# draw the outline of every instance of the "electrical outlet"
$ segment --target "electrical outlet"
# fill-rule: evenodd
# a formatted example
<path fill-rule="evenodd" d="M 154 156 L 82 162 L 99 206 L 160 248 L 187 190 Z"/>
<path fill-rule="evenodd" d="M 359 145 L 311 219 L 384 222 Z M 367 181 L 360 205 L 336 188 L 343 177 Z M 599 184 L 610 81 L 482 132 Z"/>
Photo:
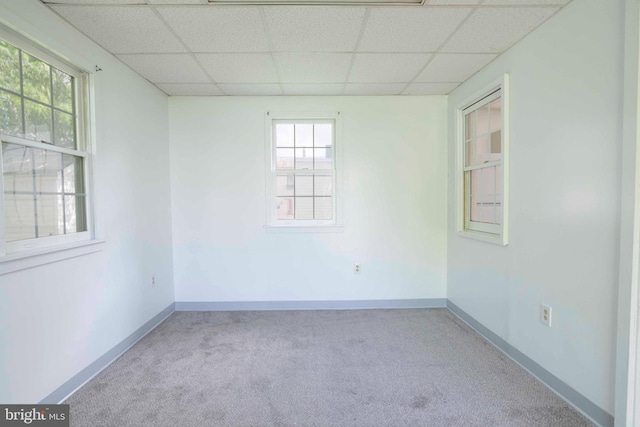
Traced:
<path fill-rule="evenodd" d="M 360 274 L 361 270 L 361 265 L 359 263 L 355 263 L 354 266 L 354 274 Z"/>
<path fill-rule="evenodd" d="M 151 277 L 151 286 L 154 287 L 156 286 L 156 277 L 154 273 Z"/>
<path fill-rule="evenodd" d="M 541 304 L 540 309 L 540 322 L 546 326 L 551 328 L 552 318 L 552 309 L 549 305 Z"/>

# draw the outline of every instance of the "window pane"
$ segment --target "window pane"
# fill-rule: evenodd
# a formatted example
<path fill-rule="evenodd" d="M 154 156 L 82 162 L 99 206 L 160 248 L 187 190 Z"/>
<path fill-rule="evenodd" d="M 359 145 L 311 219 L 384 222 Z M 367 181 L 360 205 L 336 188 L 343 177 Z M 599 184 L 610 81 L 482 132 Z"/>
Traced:
<path fill-rule="evenodd" d="M 86 216 L 86 198 L 83 196 L 72 196 L 64 195 L 65 215 L 65 221 L 66 233 L 70 233 L 87 231 Z"/>
<path fill-rule="evenodd" d="M 43 150 L 33 149 L 34 156 L 36 187 L 36 191 L 42 193 L 63 193 L 63 188 L 62 171 L 63 167 L 62 162 L 62 154 Z"/>
<path fill-rule="evenodd" d="M 51 105 L 51 85 L 50 66 L 46 63 L 24 52 L 22 53 L 23 62 L 23 82 L 24 96 L 37 100 L 46 104 Z"/>
<path fill-rule="evenodd" d="M 323 170 L 328 169 L 333 169 L 333 148 L 314 148 L 314 168 Z"/>
<path fill-rule="evenodd" d="M 294 149 L 290 148 L 276 148 L 276 169 L 293 169 L 294 165 Z"/>
<path fill-rule="evenodd" d="M 64 233 L 64 212 L 63 195 L 42 195 L 38 194 L 36 197 L 37 217 L 38 231 L 38 237 L 45 237 L 65 234 Z"/>
<path fill-rule="evenodd" d="M 490 134 L 490 161 L 496 161 L 501 159 L 502 155 L 501 150 L 502 152 L 501 139 L 501 131 L 497 131 Z"/>
<path fill-rule="evenodd" d="M 468 140 L 475 136 L 476 120 L 476 115 L 475 111 L 473 111 L 465 115 L 465 140 Z"/>
<path fill-rule="evenodd" d="M 276 124 L 276 147 L 294 147 L 294 124 Z"/>
<path fill-rule="evenodd" d="M 315 201 L 314 205 L 314 211 L 315 219 L 322 220 L 328 220 L 332 219 L 332 212 L 333 208 L 332 203 L 332 197 L 317 197 L 313 200 Z"/>
<path fill-rule="evenodd" d="M 489 131 L 489 105 L 487 104 L 476 110 L 476 135 L 486 135 Z"/>
<path fill-rule="evenodd" d="M 314 146 L 317 148 L 324 148 L 332 146 L 333 134 L 333 126 L 330 124 L 315 124 L 314 127 Z"/>
<path fill-rule="evenodd" d="M 6 238 L 8 242 L 21 240 L 32 239 L 36 237 L 35 213 L 34 206 L 34 195 L 15 194 L 5 193 L 4 197 L 5 211 L 5 216 Z"/>
<path fill-rule="evenodd" d="M 34 149 L 21 146 L 15 144 L 3 143 L 2 147 L 3 153 L 3 171 L 4 187 L 5 193 L 22 192 L 34 192 L 34 175 L 33 170 Z"/>
<path fill-rule="evenodd" d="M 313 219 L 313 197 L 295 197 L 295 219 L 300 220 L 308 220 Z"/>
<path fill-rule="evenodd" d="M 54 144 L 66 148 L 75 149 L 75 136 L 73 115 L 54 110 L 54 121 L 55 137 Z"/>
<path fill-rule="evenodd" d="M 85 193 L 83 167 L 83 158 L 77 156 L 63 155 L 63 191 L 66 193 Z"/>
<path fill-rule="evenodd" d="M 19 55 L 19 50 L 7 42 L 0 40 L 0 87 L 4 88 L 20 94 L 20 78 Z"/>
<path fill-rule="evenodd" d="M 57 69 L 52 68 L 53 87 L 53 95 L 54 107 L 58 108 L 67 112 L 73 113 L 73 77 Z"/>
<path fill-rule="evenodd" d="M 52 129 L 52 109 L 37 103 L 25 99 L 25 138 L 52 143 L 51 127 Z"/>
<path fill-rule="evenodd" d="M 295 205 L 293 197 L 276 197 L 276 210 L 277 214 L 276 215 L 278 220 L 290 220 L 294 219 L 294 205 Z"/>
<path fill-rule="evenodd" d="M 498 98 L 490 103 L 490 112 L 491 116 L 490 123 L 491 131 L 499 130 L 503 127 L 501 125 L 502 120 L 501 116 L 502 112 L 502 98 Z"/>
<path fill-rule="evenodd" d="M 465 161 L 466 166 L 472 166 L 482 164 L 491 160 L 489 149 L 489 137 L 485 135 L 471 140 L 466 143 L 467 146 L 466 151 L 467 155 Z"/>
<path fill-rule="evenodd" d="M 332 190 L 333 176 L 320 176 L 316 175 L 314 178 L 315 181 L 314 186 L 314 195 L 319 196 L 332 196 Z"/>
<path fill-rule="evenodd" d="M 295 163 L 295 169 L 313 169 L 314 165 L 313 161 L 313 157 L 314 153 L 313 148 L 295 148 L 295 155 L 296 156 Z"/>
<path fill-rule="evenodd" d="M 295 196 L 313 196 L 313 176 L 309 175 L 308 176 L 302 175 L 297 175 L 295 178 Z"/>
<path fill-rule="evenodd" d="M 295 124 L 295 147 L 313 147 L 313 124 Z"/>
<path fill-rule="evenodd" d="M 10 94 L 1 90 L 0 91 L 0 133 L 4 134 L 17 136 L 22 135 L 22 113 L 21 100 L 19 96 Z"/>
<path fill-rule="evenodd" d="M 496 172 L 497 166 L 479 169 L 471 171 L 470 179 L 471 195 L 471 209 L 470 217 L 471 221 L 487 223 L 496 223 Z"/>
<path fill-rule="evenodd" d="M 276 177 L 276 196 L 293 196 L 295 175 L 280 175 Z"/>

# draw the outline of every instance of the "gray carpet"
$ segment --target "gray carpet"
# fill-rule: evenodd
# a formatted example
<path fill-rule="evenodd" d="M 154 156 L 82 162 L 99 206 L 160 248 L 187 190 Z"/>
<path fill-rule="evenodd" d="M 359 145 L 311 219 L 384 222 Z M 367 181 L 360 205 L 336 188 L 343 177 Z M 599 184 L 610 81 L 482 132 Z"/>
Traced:
<path fill-rule="evenodd" d="M 481 337 L 446 309 L 246 312 L 177 312 L 67 400 L 71 404 L 71 426 L 185 426 L 564 426 L 591 426 L 589 421 Z"/>

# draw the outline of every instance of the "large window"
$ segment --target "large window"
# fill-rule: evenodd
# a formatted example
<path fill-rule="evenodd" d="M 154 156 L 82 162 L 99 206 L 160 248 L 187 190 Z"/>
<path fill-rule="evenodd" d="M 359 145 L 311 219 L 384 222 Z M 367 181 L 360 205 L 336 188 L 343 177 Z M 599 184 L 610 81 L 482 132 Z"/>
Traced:
<path fill-rule="evenodd" d="M 506 139 L 505 84 L 502 80 L 498 85 L 492 87 L 460 108 L 461 134 L 460 142 L 462 198 L 460 206 L 462 223 L 459 231 L 477 233 L 487 238 L 506 244 L 505 222 L 506 210 L 505 162 L 506 156 Z"/>
<path fill-rule="evenodd" d="M 336 120 L 332 118 L 304 118 L 289 119 L 270 117 L 269 121 L 270 143 L 269 169 L 268 222 L 272 225 L 295 225 L 299 226 L 328 225 L 336 224 Z"/>
<path fill-rule="evenodd" d="M 38 49 L 0 38 L 0 128 L 2 176 L 0 187 L 3 196 L 1 204 L 3 212 L 0 222 L 0 248 L 2 253 L 9 253 L 36 247 L 53 245 L 90 238 L 89 231 L 87 169 L 88 153 L 83 135 L 83 76 L 77 71 Z"/>

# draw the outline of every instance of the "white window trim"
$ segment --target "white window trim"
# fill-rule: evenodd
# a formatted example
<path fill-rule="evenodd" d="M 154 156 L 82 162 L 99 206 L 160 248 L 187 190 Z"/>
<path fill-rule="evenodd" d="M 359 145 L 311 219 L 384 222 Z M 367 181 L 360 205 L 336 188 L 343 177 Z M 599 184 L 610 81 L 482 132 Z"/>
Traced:
<path fill-rule="evenodd" d="M 314 232 L 343 232 L 342 220 L 343 216 L 342 201 L 343 149 L 342 126 L 342 114 L 338 112 L 277 112 L 267 111 L 265 115 L 265 223 L 264 228 L 270 232 L 291 232 L 295 233 Z M 277 220 L 275 214 L 275 170 L 273 169 L 275 152 L 275 146 L 273 142 L 273 122 L 279 120 L 294 121 L 323 120 L 332 120 L 334 124 L 334 144 L 335 162 L 333 174 L 334 189 L 333 220 Z"/>
<path fill-rule="evenodd" d="M 4 180 L 0 175 L 0 259 L 0 275 L 102 250 L 104 239 L 97 237 L 94 200 L 95 194 L 93 179 L 95 160 L 95 130 L 93 125 L 95 110 L 93 103 L 95 90 L 93 76 L 80 67 L 71 64 L 42 48 L 39 42 L 31 40 L 0 25 L 0 37 L 20 49 L 73 76 L 76 82 L 75 98 L 76 108 L 78 142 L 80 149 L 76 151 L 52 145 L 44 147 L 36 141 L 5 135 L 0 136 L 0 141 L 12 143 L 82 157 L 84 162 L 84 176 L 87 231 L 59 236 L 55 236 L 11 242 L 7 242 L 4 237 L 5 224 L 4 207 Z M 3 167 L 0 162 L 0 172 Z"/>
<path fill-rule="evenodd" d="M 456 202 L 455 206 L 456 218 L 456 231 L 459 236 L 501 245 L 508 245 L 509 201 L 509 133 L 509 74 L 504 74 L 503 76 L 487 85 L 464 100 L 457 105 L 455 111 L 456 139 L 456 175 L 455 179 L 456 189 Z M 475 223 L 475 230 L 467 229 L 465 222 L 466 218 L 464 167 L 465 140 L 464 135 L 464 110 L 501 88 L 502 106 L 502 128 L 501 132 L 502 142 L 502 180 L 503 184 L 502 215 L 502 224 L 498 226 L 489 224 L 484 227 Z"/>

